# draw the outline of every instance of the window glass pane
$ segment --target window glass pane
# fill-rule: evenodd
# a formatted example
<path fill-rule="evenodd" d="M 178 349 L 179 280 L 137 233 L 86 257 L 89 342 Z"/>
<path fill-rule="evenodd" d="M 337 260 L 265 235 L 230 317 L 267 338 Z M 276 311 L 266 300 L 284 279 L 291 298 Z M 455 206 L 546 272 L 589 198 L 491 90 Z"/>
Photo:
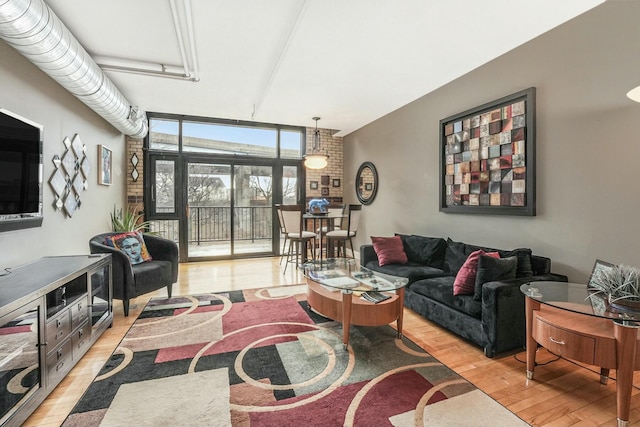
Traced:
<path fill-rule="evenodd" d="M 226 125 L 221 124 L 183 121 L 183 151 L 237 155 L 247 155 L 265 157 L 276 157 L 277 130 L 264 128 Z"/>
<path fill-rule="evenodd" d="M 297 174 L 297 167 L 293 166 L 283 166 L 282 193 L 282 204 L 296 204 L 298 199 L 298 188 L 297 183 L 298 179 Z"/>
<path fill-rule="evenodd" d="M 179 244 L 179 224 L 178 220 L 153 220 L 149 221 L 149 225 L 150 231 L 154 232 L 159 236 L 173 241 Z"/>
<path fill-rule="evenodd" d="M 287 130 L 282 130 L 280 134 L 281 158 L 293 158 L 298 159 L 302 157 L 302 135 L 303 135 L 301 131 Z"/>
<path fill-rule="evenodd" d="M 152 150 L 174 151 L 178 151 L 179 147 L 179 141 L 178 137 L 179 133 L 179 122 L 175 120 L 154 119 L 150 119 L 149 124 L 149 145 Z"/>
<path fill-rule="evenodd" d="M 272 208 L 272 195 L 273 183 L 272 168 L 268 166 L 235 166 L 234 179 L 234 253 L 256 253 L 272 251 L 272 219 L 273 215 Z"/>
<path fill-rule="evenodd" d="M 227 164 L 188 163 L 188 199 L 189 207 L 188 230 L 188 257 L 219 256 L 232 254 L 232 219 L 231 200 L 232 179 L 231 166 Z"/>
<path fill-rule="evenodd" d="M 176 213 L 175 192 L 175 162 L 171 160 L 156 160 L 155 189 L 155 209 L 156 213 Z"/>

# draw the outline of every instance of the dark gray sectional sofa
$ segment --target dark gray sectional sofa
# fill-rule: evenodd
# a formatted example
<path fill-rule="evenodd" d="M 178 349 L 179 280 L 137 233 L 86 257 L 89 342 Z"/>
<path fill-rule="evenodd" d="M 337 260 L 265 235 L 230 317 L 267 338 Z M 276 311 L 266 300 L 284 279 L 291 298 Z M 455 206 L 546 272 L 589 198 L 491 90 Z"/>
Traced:
<path fill-rule="evenodd" d="M 399 235 L 409 262 L 380 265 L 373 245 L 363 245 L 360 249 L 360 264 L 370 269 L 385 274 L 409 278 L 409 282 L 405 290 L 405 306 L 456 334 L 482 347 L 487 358 L 494 354 L 523 347 L 525 342 L 525 319 L 524 296 L 519 289 L 521 284 L 536 281 L 567 281 L 567 276 L 551 273 L 551 259 L 541 256 L 533 255 L 530 249 L 501 250 L 472 245 L 447 239 L 414 235 Z M 456 275 L 470 254 L 478 250 L 499 253 L 501 258 L 517 257 L 517 266 L 514 278 L 484 282 L 480 278 L 476 283 L 477 295 L 454 295 L 453 286 Z M 484 258 L 482 277 L 491 279 L 492 272 L 486 270 L 489 265 Z M 510 258 L 512 265 L 516 263 L 516 259 Z"/>

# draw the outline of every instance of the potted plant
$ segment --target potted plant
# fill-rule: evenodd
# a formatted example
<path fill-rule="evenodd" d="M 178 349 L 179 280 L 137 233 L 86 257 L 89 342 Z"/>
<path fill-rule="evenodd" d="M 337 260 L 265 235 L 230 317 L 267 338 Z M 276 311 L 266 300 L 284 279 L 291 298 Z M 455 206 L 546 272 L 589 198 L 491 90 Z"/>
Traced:
<path fill-rule="evenodd" d="M 110 215 L 111 217 L 112 231 L 117 232 L 124 232 L 137 231 L 148 234 L 157 234 L 154 232 L 149 232 L 148 230 L 150 223 L 149 221 L 143 221 L 143 214 L 137 213 L 138 209 L 134 209 L 123 212 L 123 208 L 117 209 L 114 205 L 114 210 Z"/>
<path fill-rule="evenodd" d="M 596 271 L 590 281 L 589 286 L 593 292 L 588 297 L 592 297 L 595 295 L 604 296 L 612 308 L 627 311 L 640 311 L 640 269 L 634 267 L 623 265 L 618 265 Z"/>

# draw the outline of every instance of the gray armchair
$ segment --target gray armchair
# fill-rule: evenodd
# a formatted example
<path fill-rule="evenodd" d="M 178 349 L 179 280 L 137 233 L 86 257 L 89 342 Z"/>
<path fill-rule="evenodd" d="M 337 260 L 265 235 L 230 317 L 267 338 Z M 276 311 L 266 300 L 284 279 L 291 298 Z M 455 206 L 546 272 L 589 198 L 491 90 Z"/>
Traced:
<path fill-rule="evenodd" d="M 111 232 L 97 235 L 91 238 L 89 244 L 91 253 L 112 253 L 112 278 L 114 298 L 123 300 L 124 313 L 127 317 L 129 313 L 129 300 L 138 296 L 161 288 L 166 286 L 169 298 L 172 294 L 172 285 L 177 281 L 178 273 L 178 247 L 176 243 L 170 240 L 151 235 L 144 235 L 144 241 L 152 260 L 139 264 L 133 265 L 125 253 L 115 248 L 105 244 L 105 237 L 122 233 Z"/>

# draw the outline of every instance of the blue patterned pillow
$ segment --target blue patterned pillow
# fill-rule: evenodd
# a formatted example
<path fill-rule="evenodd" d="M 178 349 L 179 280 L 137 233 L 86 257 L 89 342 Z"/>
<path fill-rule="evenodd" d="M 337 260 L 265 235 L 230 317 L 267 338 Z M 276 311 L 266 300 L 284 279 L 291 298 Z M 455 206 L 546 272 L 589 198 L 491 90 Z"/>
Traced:
<path fill-rule="evenodd" d="M 142 234 L 139 232 L 127 232 L 121 234 L 110 236 L 106 238 L 105 243 L 106 244 L 120 250 L 128 256 L 132 264 L 137 264 L 153 260 L 146 247 Z"/>

